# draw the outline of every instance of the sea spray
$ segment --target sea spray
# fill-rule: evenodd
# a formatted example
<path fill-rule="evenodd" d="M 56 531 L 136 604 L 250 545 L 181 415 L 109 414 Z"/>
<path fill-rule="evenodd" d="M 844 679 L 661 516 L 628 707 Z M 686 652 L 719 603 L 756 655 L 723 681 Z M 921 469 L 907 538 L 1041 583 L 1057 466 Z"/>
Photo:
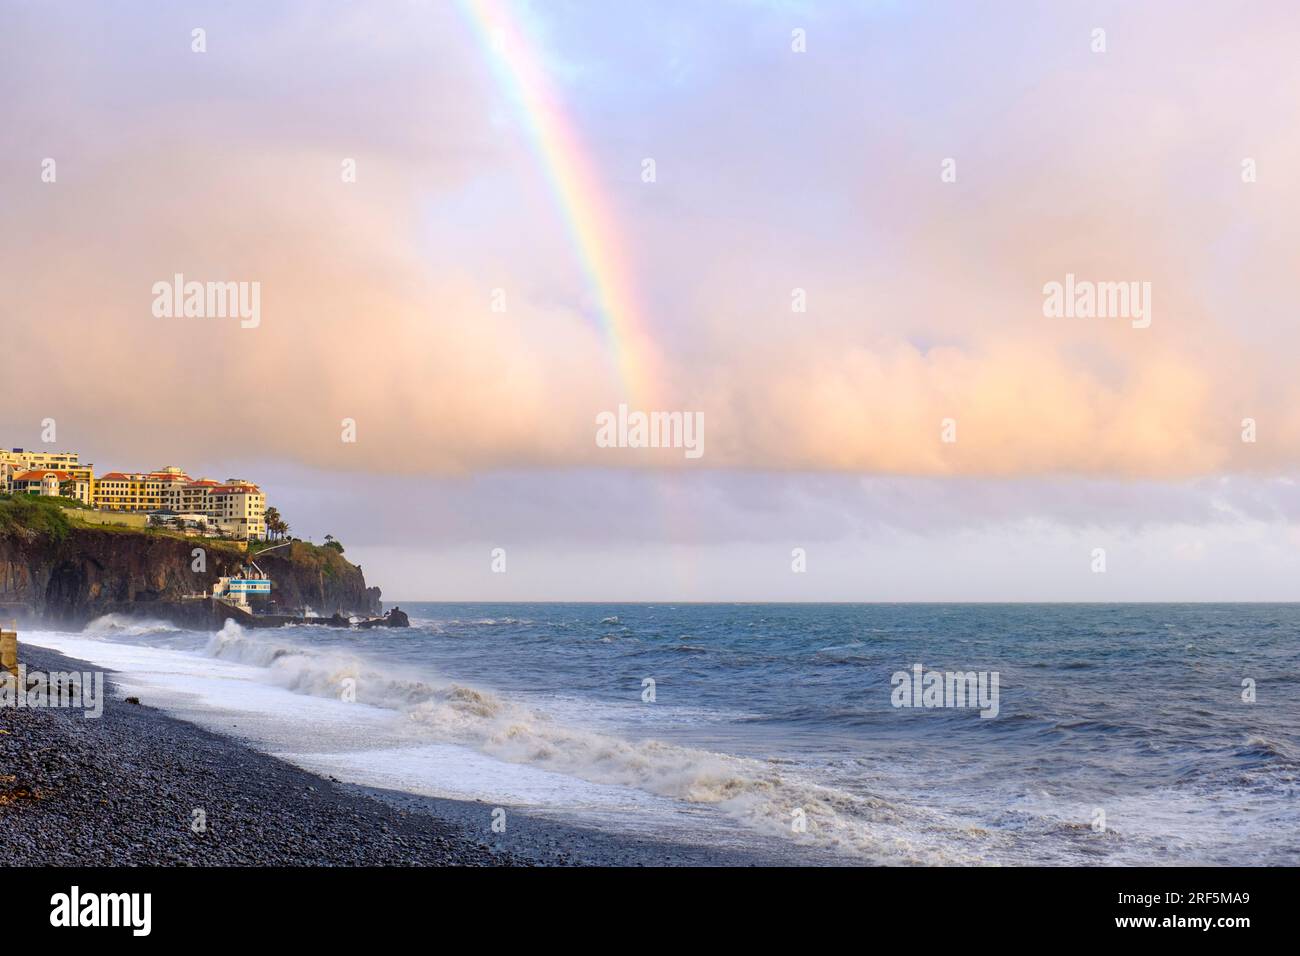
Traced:
<path fill-rule="evenodd" d="M 825 859 L 819 847 L 853 848 L 857 860 L 1063 864 L 1296 862 L 1295 847 L 1267 839 L 1269 831 L 1295 823 L 1297 697 L 1271 695 L 1268 708 L 1252 707 L 1235 692 L 1244 674 L 1294 676 L 1295 606 L 1100 606 L 416 605 L 411 632 L 401 634 L 295 627 L 272 630 L 228 628 L 223 645 L 208 656 L 211 632 L 166 632 L 97 638 L 31 631 L 28 638 L 119 672 L 118 682 L 180 716 L 241 736 L 297 764 L 353 782 L 415 793 L 512 804 L 604 829 L 625 830 L 696 845 L 760 846 L 790 860 Z M 890 704 L 890 675 L 917 660 L 918 651 L 1014 677 L 1016 705 L 985 721 L 972 709 L 896 710 Z M 1206 691 L 1188 708 L 1186 672 L 1191 636 Z M 1100 840 L 1089 825 L 1101 791 L 1111 826 Z M 355 703 L 345 703 L 330 678 L 355 674 Z M 640 702 L 645 677 L 656 678 L 657 703 Z M 1171 749 L 1149 746 L 1173 732 L 1183 743 Z"/>
<path fill-rule="evenodd" d="M 597 784 L 627 787 L 692 805 L 713 807 L 761 833 L 842 850 L 880 862 L 910 863 L 976 862 L 979 854 L 968 831 L 948 823 L 941 814 L 899 806 L 807 780 L 794 770 L 766 761 L 707 751 L 653 739 L 633 740 L 560 722 L 542 710 L 510 700 L 492 691 L 422 674 L 404 672 L 347 651 L 292 642 L 276 632 L 246 631 L 231 620 L 207 644 L 210 656 L 265 668 L 272 683 L 296 693 L 340 699 L 344 682 L 349 680 L 356 702 L 393 710 L 418 739 L 461 745 L 505 762 L 532 766 Z M 928 845 L 907 835 L 917 832 L 948 832 L 950 839 Z M 800 809 L 808 823 L 805 831 L 794 835 L 789 827 L 793 810 Z"/>
<path fill-rule="evenodd" d="M 108 614 L 95 619 L 86 625 L 81 634 L 87 639 L 118 638 L 138 638 L 167 633 L 179 633 L 181 629 L 166 621 L 143 618 L 119 614 Z"/>

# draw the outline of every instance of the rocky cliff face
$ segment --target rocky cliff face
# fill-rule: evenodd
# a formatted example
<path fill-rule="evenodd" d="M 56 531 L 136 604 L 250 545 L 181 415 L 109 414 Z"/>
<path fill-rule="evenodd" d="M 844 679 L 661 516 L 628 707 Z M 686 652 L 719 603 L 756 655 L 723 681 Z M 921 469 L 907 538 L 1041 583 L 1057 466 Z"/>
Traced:
<path fill-rule="evenodd" d="M 377 587 L 367 587 L 361 568 L 350 563 L 340 554 L 329 549 L 296 543 L 253 558 L 261 569 L 269 575 L 273 582 L 272 609 L 287 613 L 299 613 L 311 610 L 326 616 L 334 613 L 363 615 L 378 614 L 381 609 L 381 590 Z"/>
<path fill-rule="evenodd" d="M 189 595 L 211 590 L 218 576 L 237 574 L 247 558 L 241 551 L 201 539 L 183 539 L 148 533 L 74 526 L 61 535 L 16 528 L 0 531 L 0 621 L 15 618 L 57 626 L 77 627 L 108 613 L 171 617 L 167 605 Z M 367 588 L 361 570 L 333 552 L 296 543 L 257 561 L 273 580 L 273 600 L 284 608 L 310 607 L 320 613 L 369 614 L 379 611 L 379 588 Z M 202 547 L 206 553 L 206 570 L 194 571 L 193 549 Z"/>

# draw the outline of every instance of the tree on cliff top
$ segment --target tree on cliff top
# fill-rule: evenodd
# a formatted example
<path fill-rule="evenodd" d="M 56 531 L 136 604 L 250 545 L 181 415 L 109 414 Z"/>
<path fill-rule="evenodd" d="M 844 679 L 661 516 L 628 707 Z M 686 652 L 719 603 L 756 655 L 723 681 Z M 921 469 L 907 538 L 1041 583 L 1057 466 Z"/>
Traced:
<path fill-rule="evenodd" d="M 276 537 L 283 537 L 290 531 L 289 526 L 283 519 L 277 508 L 273 507 L 267 507 L 264 518 L 268 533 Z"/>

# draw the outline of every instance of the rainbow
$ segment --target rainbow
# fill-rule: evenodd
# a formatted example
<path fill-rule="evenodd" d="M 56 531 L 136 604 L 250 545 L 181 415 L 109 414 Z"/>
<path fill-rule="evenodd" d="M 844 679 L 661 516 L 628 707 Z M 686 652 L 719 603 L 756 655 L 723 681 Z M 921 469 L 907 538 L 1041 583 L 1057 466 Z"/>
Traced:
<path fill-rule="evenodd" d="M 616 231 L 612 211 L 604 200 L 600 183 L 581 141 L 548 80 L 537 51 L 516 19 L 496 0 L 461 0 L 461 4 L 484 48 L 495 75 L 521 107 L 534 148 L 549 179 L 595 301 L 616 371 L 630 400 L 647 400 L 653 372 L 649 338 L 642 325 L 629 267 Z"/>

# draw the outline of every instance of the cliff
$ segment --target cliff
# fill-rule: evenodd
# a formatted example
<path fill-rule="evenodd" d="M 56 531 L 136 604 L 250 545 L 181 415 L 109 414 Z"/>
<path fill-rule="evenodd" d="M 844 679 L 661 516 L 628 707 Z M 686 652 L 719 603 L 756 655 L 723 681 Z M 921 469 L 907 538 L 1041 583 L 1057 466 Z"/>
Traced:
<path fill-rule="evenodd" d="M 361 568 L 352 564 L 334 550 L 301 542 L 296 542 L 263 555 L 254 555 L 253 560 L 273 581 L 271 609 L 284 613 L 299 613 L 309 608 L 322 615 L 329 615 L 334 613 L 363 615 L 380 613 L 381 607 L 381 590 L 377 587 L 367 587 Z"/>
<path fill-rule="evenodd" d="M 15 618 L 67 627 L 79 627 L 101 615 L 113 613 L 176 619 L 181 600 L 190 595 L 210 591 L 219 576 L 236 574 L 249 557 L 236 543 L 175 535 L 163 532 L 82 525 L 56 505 L 0 498 L 0 621 Z M 380 611 L 380 589 L 367 587 L 361 570 L 332 550 L 298 542 L 254 560 L 272 577 L 272 606 L 291 613 L 308 607 L 321 614 L 371 614 Z M 205 569 L 194 571 L 194 548 L 205 550 Z"/>

